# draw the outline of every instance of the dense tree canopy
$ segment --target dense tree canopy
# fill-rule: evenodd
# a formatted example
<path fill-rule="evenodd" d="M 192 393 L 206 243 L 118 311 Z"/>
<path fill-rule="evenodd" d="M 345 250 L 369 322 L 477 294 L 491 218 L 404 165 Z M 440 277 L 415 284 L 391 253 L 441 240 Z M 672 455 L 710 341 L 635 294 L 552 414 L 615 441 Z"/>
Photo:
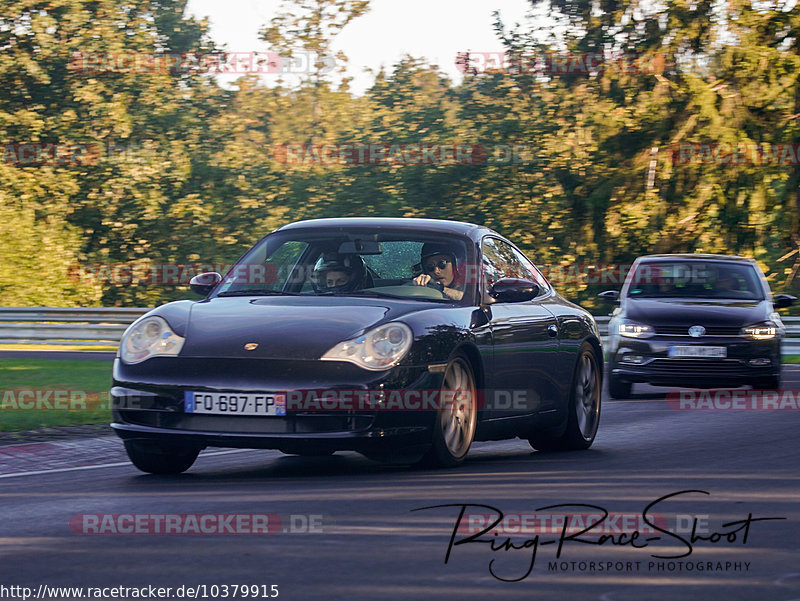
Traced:
<path fill-rule="evenodd" d="M 350 93 L 347 80 L 336 85 L 322 61 L 335 34 L 370 8 L 365 0 L 307 0 L 283 3 L 281 12 L 262 32 L 278 56 L 308 50 L 320 59 L 297 85 L 264 85 L 256 75 L 243 75 L 231 92 L 188 58 L 219 55 L 204 22 L 184 17 L 186 0 L 7 0 L 0 8 L 0 132 L 4 152 L 0 172 L 0 305 L 148 305 L 189 295 L 185 286 L 155 285 L 151 278 L 114 280 L 101 274 L 97 265 L 194 265 L 231 263 L 257 238 L 286 222 L 308 217 L 360 215 L 415 216 L 467 220 L 487 224 L 513 239 L 540 264 L 571 267 L 602 263 L 629 263 L 639 254 L 654 252 L 718 252 L 756 256 L 777 290 L 800 291 L 800 156 L 800 7 L 788 2 L 666 0 L 662 2 L 551 0 L 545 8 L 559 23 L 553 30 L 495 27 L 507 53 L 497 65 L 469 54 L 461 57 L 465 79 L 456 85 L 423 59 L 408 57 L 381 74 L 363 96 Z M 555 284 L 565 295 L 592 305 L 599 286 L 574 278 Z"/>

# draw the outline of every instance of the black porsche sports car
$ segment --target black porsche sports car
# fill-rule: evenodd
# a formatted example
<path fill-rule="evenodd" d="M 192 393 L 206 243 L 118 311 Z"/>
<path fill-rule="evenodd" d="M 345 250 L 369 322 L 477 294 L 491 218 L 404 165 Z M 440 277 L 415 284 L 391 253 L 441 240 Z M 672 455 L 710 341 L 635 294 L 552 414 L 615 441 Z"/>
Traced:
<path fill-rule="evenodd" d="M 772 295 L 764 275 L 755 260 L 743 257 L 703 254 L 666 254 L 639 257 L 633 264 L 621 292 L 607 291 L 599 296 L 618 305 L 609 323 L 609 338 L 607 347 L 609 354 L 609 391 L 612 398 L 629 398 L 634 383 L 641 382 L 664 386 L 705 387 L 725 387 L 749 384 L 758 389 L 777 389 L 780 385 L 781 363 L 781 343 L 785 330 L 776 309 L 790 306 L 797 299 L 788 295 Z"/>
<path fill-rule="evenodd" d="M 562 298 L 515 245 L 484 226 L 441 220 L 389 218 L 343 218 L 305 221 L 284 226 L 262 239 L 224 276 L 214 273 L 197 275 L 190 284 L 205 300 L 172 302 L 147 313 L 125 331 L 114 365 L 112 396 L 113 426 L 136 467 L 150 473 L 178 473 L 188 469 L 205 446 L 267 448 L 300 455 L 330 454 L 338 450 L 355 450 L 378 460 L 448 466 L 462 463 L 473 441 L 521 437 L 540 450 L 589 448 L 595 437 L 600 416 L 603 353 L 596 323 L 588 312 Z"/>

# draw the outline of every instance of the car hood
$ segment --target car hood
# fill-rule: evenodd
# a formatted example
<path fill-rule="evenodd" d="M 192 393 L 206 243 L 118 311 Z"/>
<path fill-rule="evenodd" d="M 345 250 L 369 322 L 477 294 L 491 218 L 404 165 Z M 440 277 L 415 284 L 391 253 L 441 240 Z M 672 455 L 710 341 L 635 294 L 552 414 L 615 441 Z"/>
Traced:
<path fill-rule="evenodd" d="M 317 359 L 339 342 L 355 337 L 372 327 L 424 308 L 417 302 L 395 302 L 391 300 L 344 297 L 226 297 L 196 303 L 192 306 L 185 328 L 185 343 L 180 356 L 193 357 L 232 357 L 298 359 Z M 258 345 L 254 350 L 245 350 L 245 345 L 254 343 Z"/>
<path fill-rule="evenodd" d="M 679 299 L 634 299 L 627 298 L 624 317 L 654 326 L 689 326 L 693 325 L 741 327 L 766 320 L 769 316 L 769 305 L 767 301 Z"/>

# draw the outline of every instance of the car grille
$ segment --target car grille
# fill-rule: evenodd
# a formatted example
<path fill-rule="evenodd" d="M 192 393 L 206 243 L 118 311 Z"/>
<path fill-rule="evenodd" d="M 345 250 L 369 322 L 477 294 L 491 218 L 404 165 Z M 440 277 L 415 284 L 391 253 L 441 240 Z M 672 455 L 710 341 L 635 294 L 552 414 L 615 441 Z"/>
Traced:
<path fill-rule="evenodd" d="M 741 373 L 745 367 L 742 361 L 735 359 L 698 359 L 688 358 L 672 359 L 658 358 L 646 365 L 651 372 L 668 373 L 695 374 L 699 376 L 715 376 L 720 374 L 733 373 Z"/>
<path fill-rule="evenodd" d="M 704 336 L 739 336 L 740 328 L 736 327 L 722 326 L 704 326 L 706 329 Z M 655 329 L 657 335 L 684 336 L 689 336 L 688 332 L 689 326 L 657 326 Z M 699 324 L 691 324 L 694 325 L 701 325 Z"/>
<path fill-rule="evenodd" d="M 195 415 L 164 411 L 123 411 L 119 412 L 123 420 L 128 423 L 154 427 L 207 432 L 224 435 L 226 433 L 253 434 L 284 434 L 350 432 L 355 432 L 368 429 L 374 421 L 374 414 L 355 414 L 340 412 L 334 414 L 296 415 L 285 417 L 220 416 L 212 415 Z"/>

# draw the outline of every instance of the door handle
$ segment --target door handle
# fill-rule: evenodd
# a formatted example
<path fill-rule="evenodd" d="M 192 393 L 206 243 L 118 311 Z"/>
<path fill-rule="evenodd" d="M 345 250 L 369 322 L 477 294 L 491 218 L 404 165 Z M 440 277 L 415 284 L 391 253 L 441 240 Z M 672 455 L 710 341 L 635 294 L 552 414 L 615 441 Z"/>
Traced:
<path fill-rule="evenodd" d="M 558 329 L 556 325 L 551 325 L 547 327 L 547 332 L 550 337 L 557 337 L 558 335 Z"/>

